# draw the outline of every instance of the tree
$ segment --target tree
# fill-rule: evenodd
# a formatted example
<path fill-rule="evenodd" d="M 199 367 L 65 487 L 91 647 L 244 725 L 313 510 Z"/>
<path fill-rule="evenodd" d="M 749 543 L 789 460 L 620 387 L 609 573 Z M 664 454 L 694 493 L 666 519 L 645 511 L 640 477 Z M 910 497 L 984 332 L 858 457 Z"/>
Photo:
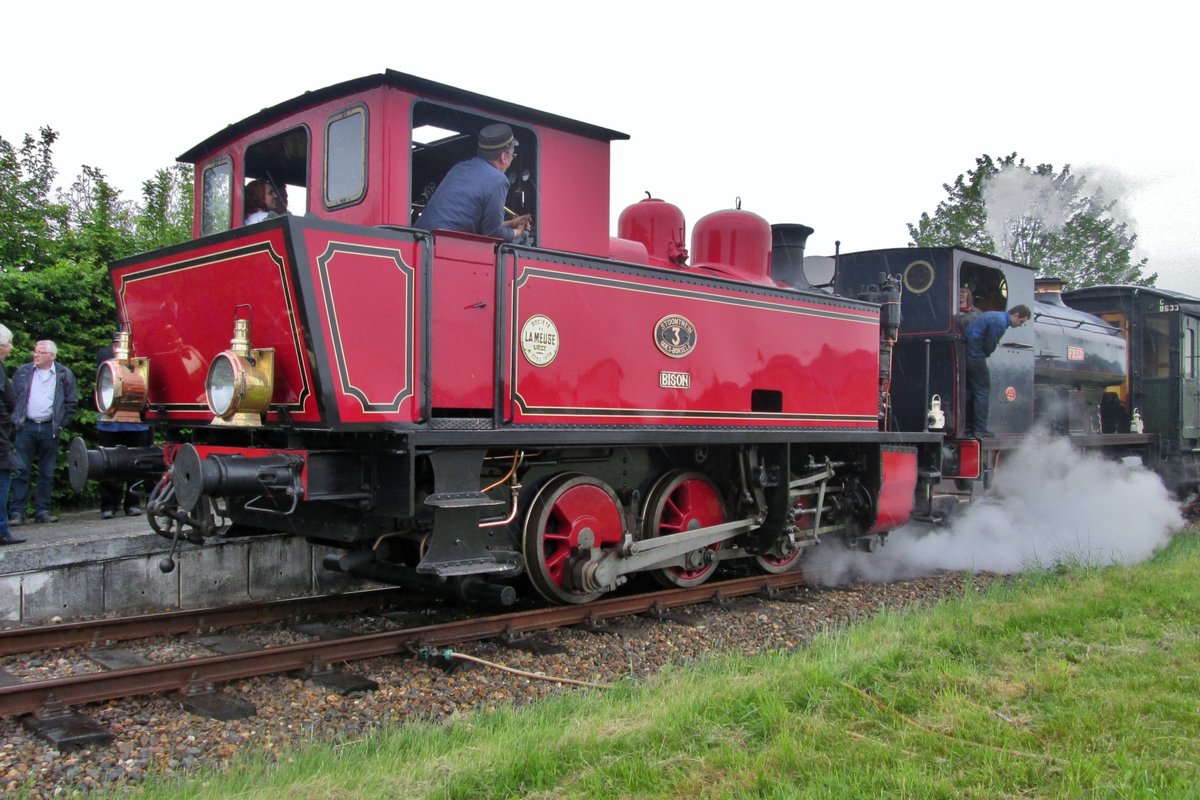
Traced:
<path fill-rule="evenodd" d="M 53 166 L 52 147 L 59 134 L 48 127 L 42 127 L 37 138 L 27 134 L 19 150 L 0 136 L 0 272 L 43 268 L 55 263 L 57 239 L 66 226 L 67 208 L 52 201 L 50 195 L 57 173 Z"/>
<path fill-rule="evenodd" d="M 142 204 L 124 201 L 99 168 L 86 166 L 71 186 L 51 197 L 56 177 L 52 149 L 58 134 L 46 126 L 37 138 L 27 135 L 19 150 L 0 137 L 0 320 L 13 331 L 16 356 L 9 365 L 12 370 L 39 339 L 52 339 L 58 346 L 58 360 L 76 374 L 81 408 L 64 437 L 94 438 L 97 413 L 92 402 L 98 348 L 110 342 L 117 323 L 108 265 L 113 260 L 187 240 L 191 235 L 192 168 L 184 164 L 161 170 L 143 185 Z M 66 459 L 60 459 L 55 492 L 57 502 L 80 502 L 69 493 L 64 475 Z"/>
<path fill-rule="evenodd" d="M 976 159 L 976 168 L 958 176 L 952 185 L 943 184 L 948 196 L 931 215 L 923 212 L 918 222 L 907 226 L 914 246 L 961 246 L 997 255 L 1032 266 L 1042 275 L 1060 278 L 1074 288 L 1103 283 L 1153 285 L 1158 275 L 1143 273 L 1148 259 L 1132 260 L 1137 237 L 1119 216 L 1118 200 L 1106 198 L 1103 187 L 1091 188 L 1086 178 L 1071 173 L 1069 164 L 1056 172 L 1052 164 L 1029 165 L 1014 152 L 998 160 L 986 154 Z"/>

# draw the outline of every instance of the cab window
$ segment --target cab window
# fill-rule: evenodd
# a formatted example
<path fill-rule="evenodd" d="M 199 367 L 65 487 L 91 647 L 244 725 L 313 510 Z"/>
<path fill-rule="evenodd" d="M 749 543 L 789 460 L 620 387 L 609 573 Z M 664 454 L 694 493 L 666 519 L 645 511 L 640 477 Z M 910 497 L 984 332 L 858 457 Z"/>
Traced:
<path fill-rule="evenodd" d="M 1007 310 L 1008 292 L 1007 282 L 1002 270 L 973 263 L 964 263 L 960 270 L 959 287 L 969 288 L 972 293 L 974 305 L 982 311 Z"/>
<path fill-rule="evenodd" d="M 326 209 L 352 204 L 362 199 L 366 190 L 367 118 L 365 107 L 359 106 L 340 113 L 329 120 L 326 127 L 324 169 L 324 202 Z"/>
<path fill-rule="evenodd" d="M 232 192 L 233 172 L 232 161 L 227 157 L 204 166 L 202 176 L 201 217 L 201 235 L 207 235 L 227 230 L 231 227 L 232 209 Z"/>
<path fill-rule="evenodd" d="M 250 145 L 246 150 L 244 169 L 246 185 L 253 181 L 264 181 L 270 184 L 284 201 L 288 214 L 303 215 L 307 212 L 307 195 L 309 184 L 308 170 L 310 143 L 309 130 L 301 125 Z M 246 201 L 243 196 L 243 210 Z M 243 218 L 247 215 L 244 209 Z"/>
<path fill-rule="evenodd" d="M 506 213 L 510 217 L 531 213 L 537 219 L 538 143 L 532 130 L 515 124 L 510 120 L 496 118 L 422 101 L 414 104 L 412 115 L 411 162 L 411 222 L 415 222 L 446 173 L 456 164 L 474 157 L 477 150 L 479 130 L 498 121 L 510 124 L 519 143 L 515 160 L 507 173 L 510 188 L 506 201 Z"/>

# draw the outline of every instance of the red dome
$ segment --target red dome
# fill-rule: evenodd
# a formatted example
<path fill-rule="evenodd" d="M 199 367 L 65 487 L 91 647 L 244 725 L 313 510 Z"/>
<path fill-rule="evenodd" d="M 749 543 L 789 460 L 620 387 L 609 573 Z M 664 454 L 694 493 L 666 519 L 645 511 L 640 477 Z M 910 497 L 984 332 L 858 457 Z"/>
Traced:
<path fill-rule="evenodd" d="M 697 222 L 692 235 L 693 266 L 714 268 L 748 282 L 774 285 L 769 275 L 772 235 L 769 223 L 757 214 L 739 209 L 729 209 L 708 214 Z"/>

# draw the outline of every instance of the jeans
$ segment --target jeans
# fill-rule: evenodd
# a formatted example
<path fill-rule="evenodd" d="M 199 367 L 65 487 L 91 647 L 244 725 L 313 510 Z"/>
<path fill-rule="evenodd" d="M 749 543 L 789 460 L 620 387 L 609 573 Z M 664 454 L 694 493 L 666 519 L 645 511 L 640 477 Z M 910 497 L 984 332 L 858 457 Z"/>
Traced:
<path fill-rule="evenodd" d="M 970 416 L 971 423 L 970 427 L 976 436 L 985 435 L 988 431 L 990 384 L 990 375 L 986 359 L 978 360 L 968 360 L 966 372 L 968 394 L 968 398 L 973 408 L 973 412 Z"/>
<path fill-rule="evenodd" d="M 17 470 L 12 480 L 12 494 L 9 512 L 14 515 L 25 513 L 32 473 L 36 473 L 35 516 L 49 513 L 51 503 L 56 460 L 59 447 L 59 438 L 52 423 L 35 423 L 27 421 L 19 428 L 14 442 L 16 451 L 24 465 Z"/>
<path fill-rule="evenodd" d="M 6 468 L 0 468 L 0 498 L 3 501 L 5 509 L 7 509 L 8 498 L 11 481 L 11 471 Z M 8 519 L 8 513 L 0 515 L 0 539 L 7 538 L 11 535 Z"/>

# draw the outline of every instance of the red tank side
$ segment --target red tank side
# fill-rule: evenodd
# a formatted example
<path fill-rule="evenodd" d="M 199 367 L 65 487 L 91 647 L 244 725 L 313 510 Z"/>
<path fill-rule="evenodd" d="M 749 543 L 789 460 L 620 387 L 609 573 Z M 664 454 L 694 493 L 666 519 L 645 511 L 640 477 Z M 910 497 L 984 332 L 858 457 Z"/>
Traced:
<path fill-rule="evenodd" d="M 505 416 L 515 424 L 734 425 L 877 429 L 879 329 L 877 307 L 851 301 L 704 281 L 678 281 L 602 266 L 521 259 L 506 263 L 505 285 L 511 287 L 503 324 Z"/>

